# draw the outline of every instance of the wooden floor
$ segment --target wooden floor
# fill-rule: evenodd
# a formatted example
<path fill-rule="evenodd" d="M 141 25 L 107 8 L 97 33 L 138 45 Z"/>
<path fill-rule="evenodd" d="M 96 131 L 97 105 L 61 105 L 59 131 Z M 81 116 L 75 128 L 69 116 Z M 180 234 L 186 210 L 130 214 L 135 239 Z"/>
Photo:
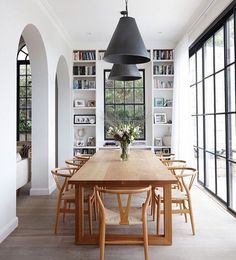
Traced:
<path fill-rule="evenodd" d="M 19 226 L 0 246 L 0 260 L 7 260 L 86 260 L 99 259 L 99 250 L 98 246 L 78 246 L 74 245 L 74 220 L 73 216 L 69 216 L 65 224 L 60 223 L 59 234 L 54 237 L 53 229 L 55 213 L 56 197 L 55 192 L 52 196 L 31 197 L 27 195 L 26 192 L 22 192 L 17 202 L 17 215 L 19 218 Z M 236 260 L 236 220 L 204 192 L 197 187 L 193 187 L 193 201 L 196 224 L 196 236 L 192 236 L 190 223 L 185 224 L 183 216 L 177 215 L 173 216 L 173 246 L 149 246 L 150 260 L 213 260 Z M 106 259 L 113 260 L 135 260 L 143 259 L 143 246 L 106 246 L 105 253 Z M 155 226 L 151 223 L 149 228 L 150 232 L 154 232 Z"/>

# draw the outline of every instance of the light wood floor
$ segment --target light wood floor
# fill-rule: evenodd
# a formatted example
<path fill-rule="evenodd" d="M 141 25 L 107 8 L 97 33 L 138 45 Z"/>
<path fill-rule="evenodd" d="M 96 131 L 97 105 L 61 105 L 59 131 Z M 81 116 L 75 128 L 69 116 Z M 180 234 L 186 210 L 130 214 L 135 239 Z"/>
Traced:
<path fill-rule="evenodd" d="M 86 260 L 99 259 L 99 250 L 98 246 L 78 246 L 74 245 L 74 220 L 73 216 L 67 217 L 66 224 L 60 223 L 59 231 L 59 235 L 54 236 L 53 229 L 55 213 L 56 197 L 55 192 L 52 196 L 31 197 L 26 194 L 26 191 L 23 191 L 17 201 L 17 215 L 19 218 L 19 226 L 0 246 L 0 260 Z M 173 216 L 173 246 L 149 246 L 150 260 L 222 260 L 236 260 L 236 219 L 219 206 L 218 204 L 202 191 L 198 187 L 194 187 L 192 192 L 196 226 L 196 236 L 192 236 L 190 223 L 185 224 L 183 216 L 177 215 Z M 105 253 L 106 259 L 113 260 L 136 260 L 143 259 L 143 246 L 106 246 Z M 155 226 L 151 222 L 149 228 L 150 233 L 155 231 Z"/>

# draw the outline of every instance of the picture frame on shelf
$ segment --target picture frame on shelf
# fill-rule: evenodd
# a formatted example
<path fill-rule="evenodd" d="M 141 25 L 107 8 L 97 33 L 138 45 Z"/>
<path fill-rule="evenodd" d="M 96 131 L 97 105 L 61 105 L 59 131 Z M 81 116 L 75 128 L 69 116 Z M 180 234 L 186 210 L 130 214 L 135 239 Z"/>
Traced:
<path fill-rule="evenodd" d="M 76 99 L 75 101 L 74 99 L 74 107 L 84 107 L 85 105 L 85 100 L 80 99 Z"/>
<path fill-rule="evenodd" d="M 95 80 L 89 80 L 88 83 L 88 89 L 95 89 L 96 88 L 96 84 Z"/>
<path fill-rule="evenodd" d="M 154 107 L 164 107 L 164 98 L 156 97 L 154 97 Z"/>
<path fill-rule="evenodd" d="M 88 137 L 87 142 L 87 146 L 95 146 L 96 144 L 95 137 Z"/>
<path fill-rule="evenodd" d="M 167 122 L 166 113 L 155 113 L 154 116 L 154 124 L 165 124 Z"/>
<path fill-rule="evenodd" d="M 173 103 L 173 100 L 171 99 L 166 99 L 164 105 L 166 107 L 172 107 Z"/>
<path fill-rule="evenodd" d="M 94 100 L 88 100 L 87 102 L 87 106 L 90 107 L 96 107 L 96 101 Z"/>
<path fill-rule="evenodd" d="M 83 115 L 85 114 L 81 115 L 75 114 L 74 117 L 74 124 L 95 124 L 96 122 L 96 116 L 94 115 L 88 114 L 90 115 Z"/>
<path fill-rule="evenodd" d="M 155 146 L 159 146 L 159 147 L 163 145 L 162 138 L 160 137 L 156 137 L 155 140 Z"/>

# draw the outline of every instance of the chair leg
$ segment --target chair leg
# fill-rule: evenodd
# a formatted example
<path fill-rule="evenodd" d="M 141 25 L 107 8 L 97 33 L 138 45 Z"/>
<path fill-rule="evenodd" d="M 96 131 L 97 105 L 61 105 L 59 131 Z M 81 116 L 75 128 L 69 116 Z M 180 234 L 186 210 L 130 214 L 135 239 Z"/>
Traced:
<path fill-rule="evenodd" d="M 155 220 L 156 208 L 155 193 L 155 187 L 152 188 L 152 192 L 151 207 L 151 214 L 153 217 L 153 222 Z"/>
<path fill-rule="evenodd" d="M 158 195 L 157 200 L 157 215 L 156 226 L 156 230 L 158 236 L 160 233 L 160 224 L 161 210 L 161 199 L 160 195 Z"/>
<path fill-rule="evenodd" d="M 186 224 L 188 221 L 187 217 L 187 213 L 184 213 L 185 219 Z M 183 209 L 187 209 L 186 206 L 185 201 L 183 201 Z"/>
<path fill-rule="evenodd" d="M 99 242 L 100 246 L 100 260 L 104 260 L 105 256 L 105 224 L 103 220 L 99 220 L 101 221 L 99 225 L 100 226 L 99 231 L 100 229 L 100 238 Z"/>
<path fill-rule="evenodd" d="M 147 223 L 147 219 L 145 215 L 143 218 L 143 231 L 144 247 L 144 252 L 145 260 L 148 260 L 149 259 L 148 248 L 148 232 Z"/>
<path fill-rule="evenodd" d="M 56 219 L 54 231 L 54 234 L 57 234 L 57 229 L 59 222 L 60 208 L 61 202 L 60 197 L 58 200 L 56 214 Z"/>
<path fill-rule="evenodd" d="M 93 203 L 94 217 L 95 222 L 97 219 L 97 205 L 96 198 L 94 195 Z"/>
<path fill-rule="evenodd" d="M 94 233 L 93 232 L 92 227 L 92 199 L 90 195 L 88 197 L 88 214 L 89 228 L 90 234 Z"/>
<path fill-rule="evenodd" d="M 64 209 L 63 216 L 63 223 L 65 223 L 65 221 L 66 211 L 65 213 L 67 206 L 67 200 L 64 200 L 64 204 L 63 211 Z"/>
<path fill-rule="evenodd" d="M 192 205 L 190 198 L 189 198 L 188 202 L 189 206 L 189 209 L 190 213 L 189 211 L 191 224 L 192 228 L 192 232 L 194 236 L 195 234 L 195 227 L 193 214 Z"/>

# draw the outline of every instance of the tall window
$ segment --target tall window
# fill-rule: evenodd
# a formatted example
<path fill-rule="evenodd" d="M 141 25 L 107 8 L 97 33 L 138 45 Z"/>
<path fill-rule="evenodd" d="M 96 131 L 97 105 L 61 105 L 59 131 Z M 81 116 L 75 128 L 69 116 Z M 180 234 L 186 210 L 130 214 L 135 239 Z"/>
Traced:
<path fill-rule="evenodd" d="M 32 86 L 31 71 L 29 59 L 28 52 L 26 45 L 22 47 L 18 53 L 17 62 L 17 140 L 20 141 L 26 141 L 31 140 L 32 113 L 31 107 L 32 97 Z"/>
<path fill-rule="evenodd" d="M 108 80 L 110 70 L 105 70 L 104 73 L 104 108 L 104 133 L 106 141 L 113 138 L 106 132 L 110 126 L 115 126 L 121 123 L 132 123 L 136 126 L 140 127 L 141 132 L 139 140 L 145 140 L 145 101 L 144 70 L 139 70 L 142 77 L 140 80 L 132 81 L 118 81 Z"/>
<path fill-rule="evenodd" d="M 235 83 L 235 12 L 231 6 L 227 14 L 219 19 L 217 23 L 204 34 L 190 49 L 190 61 L 191 87 L 193 95 L 195 98 L 195 106 L 192 116 L 195 128 L 194 148 L 198 167 L 198 180 L 202 185 L 219 199 L 226 204 L 229 209 L 236 213 L 236 108 L 235 100 L 236 96 Z"/>

